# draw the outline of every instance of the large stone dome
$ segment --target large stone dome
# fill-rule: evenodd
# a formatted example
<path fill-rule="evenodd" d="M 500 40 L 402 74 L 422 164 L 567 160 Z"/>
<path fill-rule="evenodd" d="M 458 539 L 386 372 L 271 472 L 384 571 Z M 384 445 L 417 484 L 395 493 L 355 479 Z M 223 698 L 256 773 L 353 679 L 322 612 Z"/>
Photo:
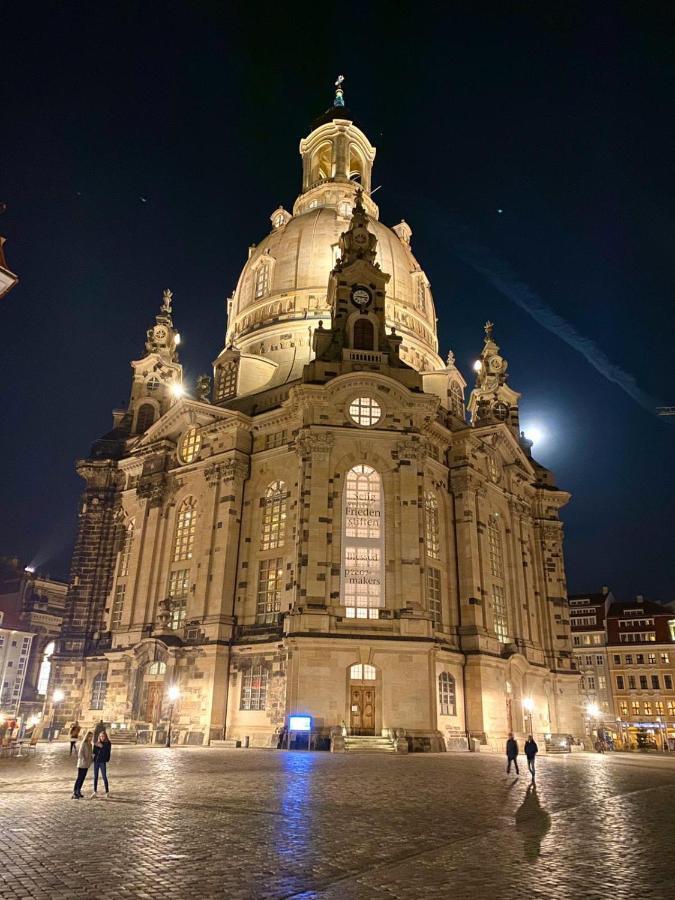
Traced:
<path fill-rule="evenodd" d="M 318 127 L 300 145 L 304 166 L 303 191 L 295 202 L 293 216 L 281 207 L 271 214 L 272 230 L 258 245 L 252 247 L 228 307 L 227 345 L 247 354 L 262 355 L 277 366 L 270 387 L 300 377 L 304 365 L 312 359 L 312 333 L 321 319 L 328 326 L 331 317 L 326 298 L 329 275 L 337 260 L 339 236 L 348 228 L 356 192 L 361 187 L 369 219 L 368 226 L 377 238 L 377 263 L 391 277 L 386 287 L 387 323 L 403 337 L 401 356 L 408 364 L 423 372 L 443 367 L 438 354 L 435 310 L 428 282 L 410 248 L 411 230 L 404 221 L 392 229 L 378 221 L 378 208 L 369 195 L 371 166 L 375 153 L 364 134 L 348 120 L 334 120 Z M 350 168 L 340 174 L 339 156 L 347 157 Z M 341 155 L 341 141 L 346 143 Z"/>

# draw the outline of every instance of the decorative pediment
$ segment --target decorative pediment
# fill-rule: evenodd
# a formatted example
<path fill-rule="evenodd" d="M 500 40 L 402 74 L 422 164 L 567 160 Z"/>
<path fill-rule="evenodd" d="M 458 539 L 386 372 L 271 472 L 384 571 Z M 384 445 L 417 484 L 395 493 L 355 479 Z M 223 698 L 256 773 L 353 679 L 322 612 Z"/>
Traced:
<path fill-rule="evenodd" d="M 239 413 L 224 409 L 208 404 L 182 398 L 177 401 L 170 410 L 149 428 L 135 446 L 131 452 L 138 452 L 160 440 L 169 440 L 175 444 L 183 433 L 192 426 L 201 427 L 212 425 L 227 424 L 230 420 L 233 424 L 239 419 L 245 418 Z"/>

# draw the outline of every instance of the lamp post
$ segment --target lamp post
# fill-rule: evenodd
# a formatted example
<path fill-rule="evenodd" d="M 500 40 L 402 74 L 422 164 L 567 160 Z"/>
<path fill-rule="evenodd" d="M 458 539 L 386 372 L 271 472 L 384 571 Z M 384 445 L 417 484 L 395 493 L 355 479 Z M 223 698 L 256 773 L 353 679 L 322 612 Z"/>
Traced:
<path fill-rule="evenodd" d="M 529 734 L 532 734 L 532 715 L 534 707 L 534 703 L 531 697 L 522 699 L 522 706 L 526 713 L 529 721 Z"/>
<path fill-rule="evenodd" d="M 616 719 L 619 735 L 619 742 L 623 751 L 624 740 L 623 736 L 622 721 L 621 717 L 617 717 Z"/>
<path fill-rule="evenodd" d="M 56 688 L 53 693 L 52 698 L 52 709 L 49 728 L 49 742 L 53 741 L 54 722 L 56 710 L 56 706 L 65 699 L 65 694 L 63 690 L 59 688 Z"/>
<path fill-rule="evenodd" d="M 169 717 L 168 728 L 165 747 L 170 748 L 171 746 L 171 736 L 172 720 L 175 702 L 180 698 L 180 690 L 176 685 L 172 685 L 169 689 L 168 696 L 170 702 L 169 709 Z"/>

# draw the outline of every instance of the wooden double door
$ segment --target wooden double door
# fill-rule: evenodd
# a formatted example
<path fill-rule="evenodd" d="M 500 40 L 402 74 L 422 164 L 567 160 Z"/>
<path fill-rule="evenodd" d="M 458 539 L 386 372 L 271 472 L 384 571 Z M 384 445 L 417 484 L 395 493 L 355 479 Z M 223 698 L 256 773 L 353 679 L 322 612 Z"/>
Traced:
<path fill-rule="evenodd" d="M 352 685 L 350 689 L 350 732 L 354 735 L 375 735 L 376 690 L 372 687 L 357 686 Z"/>

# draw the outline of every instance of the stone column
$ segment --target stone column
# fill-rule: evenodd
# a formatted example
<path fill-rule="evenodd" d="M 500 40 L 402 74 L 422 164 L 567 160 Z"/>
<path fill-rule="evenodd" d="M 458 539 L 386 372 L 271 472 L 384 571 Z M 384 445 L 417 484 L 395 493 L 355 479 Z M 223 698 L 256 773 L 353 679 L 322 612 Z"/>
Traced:
<path fill-rule="evenodd" d="M 477 493 L 480 483 L 475 473 L 465 467 L 461 467 L 450 471 L 450 488 L 454 499 L 460 611 L 460 632 L 463 636 L 463 646 L 468 642 L 476 646 L 475 636 L 486 631 L 487 623 L 480 560 L 481 556 L 477 526 Z"/>
<path fill-rule="evenodd" d="M 424 536 L 424 463 L 427 453 L 426 443 L 412 437 L 398 442 L 396 446 L 396 470 L 398 477 L 398 491 L 400 499 L 398 528 L 396 533 L 397 551 L 397 563 L 399 567 L 399 594 L 397 606 L 402 609 L 408 608 L 420 611 L 424 608 L 423 583 L 425 562 L 424 546 L 419 539 Z"/>
<path fill-rule="evenodd" d="M 308 602 L 318 605 L 328 605 L 330 584 L 331 558 L 329 535 L 332 541 L 333 511 L 329 506 L 330 486 L 330 452 L 334 442 L 333 435 L 329 432 L 304 429 L 297 435 L 296 444 L 299 459 L 298 528 L 294 605 L 303 605 Z"/>

